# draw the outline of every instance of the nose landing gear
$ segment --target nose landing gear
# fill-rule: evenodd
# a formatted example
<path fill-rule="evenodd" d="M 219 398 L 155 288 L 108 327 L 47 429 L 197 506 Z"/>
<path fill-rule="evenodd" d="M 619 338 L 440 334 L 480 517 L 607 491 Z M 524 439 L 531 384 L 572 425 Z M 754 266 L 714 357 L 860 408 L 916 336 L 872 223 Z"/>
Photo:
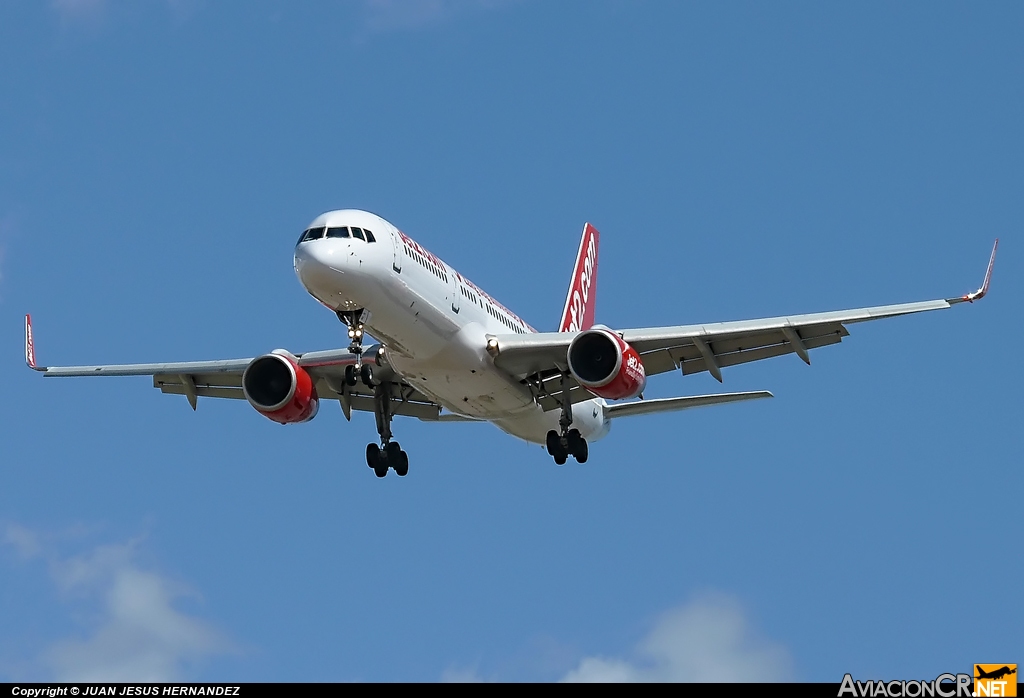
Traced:
<path fill-rule="evenodd" d="M 348 337 L 350 341 L 349 351 L 357 355 L 362 354 L 362 342 L 364 329 L 364 325 L 368 322 L 371 316 L 370 312 L 365 309 L 358 309 L 356 310 L 337 310 L 336 314 L 338 318 L 348 329 Z"/>
<path fill-rule="evenodd" d="M 364 325 L 370 320 L 370 311 L 363 309 L 348 311 L 339 310 L 335 312 L 339 320 L 347 326 L 350 344 L 348 350 L 356 356 L 356 362 L 354 366 L 347 366 L 345 370 L 345 382 L 351 387 L 361 382 L 367 387 L 373 389 L 374 385 L 372 365 L 362 363 Z"/>
<path fill-rule="evenodd" d="M 568 376 L 563 373 L 561 380 L 561 415 L 559 421 L 560 431 L 550 430 L 546 436 L 546 449 L 557 465 L 564 465 L 567 461 L 569 454 L 581 464 L 586 463 L 589 455 L 589 448 L 587 442 L 578 429 L 570 428 L 573 421 L 568 382 Z"/>
<path fill-rule="evenodd" d="M 371 364 L 363 364 L 359 365 L 350 365 L 345 367 L 344 379 L 347 385 L 351 387 L 361 382 L 367 387 L 372 389 L 375 387 L 373 370 Z"/>

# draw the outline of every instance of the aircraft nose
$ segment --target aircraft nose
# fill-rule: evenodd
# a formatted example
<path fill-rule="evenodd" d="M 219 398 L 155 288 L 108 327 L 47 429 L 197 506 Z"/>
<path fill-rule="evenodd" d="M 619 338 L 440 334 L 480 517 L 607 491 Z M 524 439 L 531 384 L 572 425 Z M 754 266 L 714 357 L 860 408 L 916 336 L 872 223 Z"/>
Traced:
<path fill-rule="evenodd" d="M 302 284 L 312 292 L 316 289 L 330 284 L 332 277 L 336 277 L 338 271 L 343 273 L 346 265 L 347 256 L 328 240 L 319 241 L 315 240 L 301 243 L 296 247 L 294 255 L 294 269 Z"/>

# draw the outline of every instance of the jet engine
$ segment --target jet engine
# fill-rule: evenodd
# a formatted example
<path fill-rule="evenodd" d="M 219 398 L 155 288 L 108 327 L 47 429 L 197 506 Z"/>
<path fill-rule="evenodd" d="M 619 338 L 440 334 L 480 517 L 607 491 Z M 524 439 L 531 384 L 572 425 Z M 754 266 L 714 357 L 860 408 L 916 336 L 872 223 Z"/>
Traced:
<path fill-rule="evenodd" d="M 573 339 L 567 351 L 567 362 L 571 373 L 578 383 L 600 397 L 608 399 L 622 399 L 635 397 L 644 390 L 646 383 L 645 369 L 637 351 L 615 333 L 605 327 L 595 327 L 582 332 Z"/>
<path fill-rule="evenodd" d="M 312 378 L 298 363 L 294 356 L 282 351 L 278 351 L 255 358 L 246 368 L 242 377 L 242 385 L 244 396 L 255 409 L 273 421 L 283 424 L 306 422 L 315 417 L 318 411 L 318 398 Z"/>

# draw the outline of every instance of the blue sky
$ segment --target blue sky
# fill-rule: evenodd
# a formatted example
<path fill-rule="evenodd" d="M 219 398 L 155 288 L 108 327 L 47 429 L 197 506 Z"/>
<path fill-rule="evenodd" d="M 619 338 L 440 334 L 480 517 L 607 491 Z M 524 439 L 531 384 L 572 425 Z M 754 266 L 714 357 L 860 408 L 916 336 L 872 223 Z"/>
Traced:
<path fill-rule="evenodd" d="M 1021 574 L 1021 266 L 1017 233 L 1024 218 L 1024 9 L 1014 3 L 773 3 L 356 1 L 343 3 L 75 0 L 0 4 L 0 620 L 0 676 L 5 680 L 96 677 L 258 681 L 660 679 L 929 678 L 979 662 L 1022 662 Z M 759 317 L 960 295 L 979 285 L 993 237 L 1002 239 L 990 297 L 972 306 L 853 327 L 843 344 L 814 352 L 810 369 L 791 356 L 725 370 L 725 389 L 772 389 L 775 400 L 620 421 L 583 466 L 556 467 L 544 452 L 483 425 L 396 423 L 412 474 L 377 481 L 363 463 L 363 446 L 376 436 L 368 414 L 348 422 L 328 403 L 312 423 L 280 428 L 242 404 L 201 400 L 197 414 L 144 379 L 44 380 L 22 366 L 22 314 L 33 312 L 39 361 L 52 364 L 208 359 L 339 347 L 343 328 L 299 286 L 290 265 L 293 242 L 322 210 L 362 207 L 388 218 L 541 330 L 555 328 L 583 221 L 602 230 L 597 320 L 619 328 Z M 708 375 L 652 379 L 649 397 L 717 391 Z"/>

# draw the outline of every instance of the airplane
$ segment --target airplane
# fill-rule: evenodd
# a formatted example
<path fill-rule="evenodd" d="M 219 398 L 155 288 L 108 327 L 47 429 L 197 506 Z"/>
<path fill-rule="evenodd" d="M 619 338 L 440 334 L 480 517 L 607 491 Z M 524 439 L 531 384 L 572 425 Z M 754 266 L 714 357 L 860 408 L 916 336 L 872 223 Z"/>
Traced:
<path fill-rule="evenodd" d="M 1009 666 L 1004 666 L 998 669 L 988 672 L 981 669 L 979 665 L 976 665 L 976 679 L 990 679 L 997 680 L 1009 675 L 1016 673 L 1016 668 L 1011 669 Z"/>
<path fill-rule="evenodd" d="M 370 212 L 348 209 L 325 212 L 306 226 L 295 247 L 293 265 L 301 285 L 347 327 L 348 347 L 296 354 L 280 348 L 254 358 L 191 362 L 85 366 L 37 366 L 30 314 L 25 317 L 25 353 L 27 366 L 48 376 L 151 376 L 155 387 L 168 394 L 184 395 L 194 411 L 199 397 L 244 399 L 259 413 L 280 424 L 306 423 L 317 415 L 320 399 L 337 400 L 347 420 L 353 410 L 373 412 L 380 441 L 366 445 L 366 463 L 378 477 L 408 474 L 410 460 L 391 431 L 393 416 L 407 416 L 430 422 L 490 422 L 514 437 L 542 445 L 559 466 L 571 456 L 581 465 L 589 459 L 589 444 L 605 436 L 616 418 L 773 397 L 765 390 L 643 400 L 648 376 L 679 370 L 684 376 L 706 371 L 721 383 L 723 368 L 792 353 L 810 365 L 809 351 L 839 342 L 848 335 L 847 324 L 941 309 L 983 298 L 989 287 L 998 241 L 994 245 L 981 288 L 960 297 L 866 308 L 742 321 L 618 330 L 594 322 L 600 232 L 588 222 L 584 227 L 557 332 L 540 332 L 388 221 Z M 378 342 L 363 347 L 368 334 Z"/>

